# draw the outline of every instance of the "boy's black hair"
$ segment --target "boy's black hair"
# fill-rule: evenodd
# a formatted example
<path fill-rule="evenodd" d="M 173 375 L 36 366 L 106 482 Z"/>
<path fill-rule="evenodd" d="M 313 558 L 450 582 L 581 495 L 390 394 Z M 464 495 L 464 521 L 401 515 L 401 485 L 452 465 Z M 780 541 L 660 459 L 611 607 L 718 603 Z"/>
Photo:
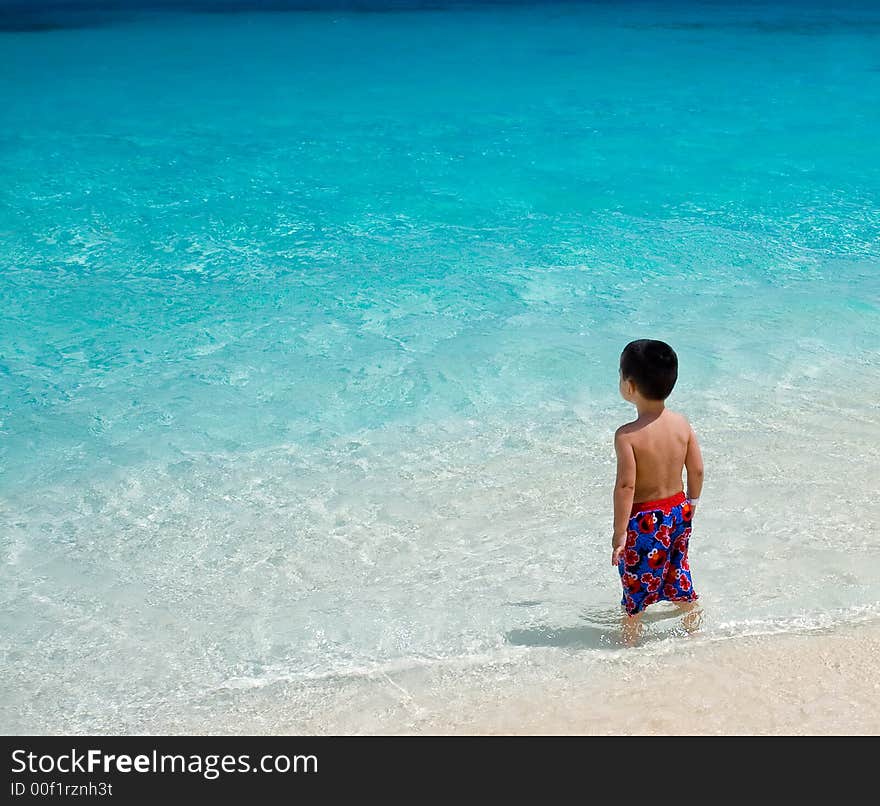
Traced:
<path fill-rule="evenodd" d="M 678 370 L 678 361 L 676 353 L 666 342 L 648 339 L 638 339 L 627 344 L 620 357 L 620 368 L 623 378 L 632 380 L 640 393 L 646 398 L 653 400 L 665 400 L 671 392 L 677 380 Z"/>

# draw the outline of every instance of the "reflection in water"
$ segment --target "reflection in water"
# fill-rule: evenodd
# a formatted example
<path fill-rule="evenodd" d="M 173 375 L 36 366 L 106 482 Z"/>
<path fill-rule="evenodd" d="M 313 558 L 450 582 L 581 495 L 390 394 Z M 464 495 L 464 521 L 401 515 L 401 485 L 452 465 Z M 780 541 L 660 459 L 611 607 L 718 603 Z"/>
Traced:
<path fill-rule="evenodd" d="M 684 612 L 675 605 L 659 604 L 644 612 L 634 631 L 624 630 L 624 618 L 621 610 L 612 608 L 597 608 L 582 610 L 581 617 L 587 624 L 570 627 L 555 627 L 547 625 L 509 631 L 506 635 L 507 642 L 515 645 L 533 647 L 554 647 L 570 649 L 606 649 L 632 645 L 643 640 L 660 640 L 674 634 L 686 635 L 698 632 L 703 625 L 703 610 L 699 606 Z"/>

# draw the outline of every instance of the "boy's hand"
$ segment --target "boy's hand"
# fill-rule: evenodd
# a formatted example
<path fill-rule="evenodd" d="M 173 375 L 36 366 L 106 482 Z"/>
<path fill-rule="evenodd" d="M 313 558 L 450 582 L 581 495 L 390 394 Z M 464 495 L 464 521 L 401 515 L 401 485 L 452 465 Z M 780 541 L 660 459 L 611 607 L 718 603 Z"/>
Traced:
<path fill-rule="evenodd" d="M 613 535 L 612 542 L 612 551 L 611 562 L 612 566 L 617 566 L 621 558 L 625 548 L 626 536 L 626 532 Z"/>

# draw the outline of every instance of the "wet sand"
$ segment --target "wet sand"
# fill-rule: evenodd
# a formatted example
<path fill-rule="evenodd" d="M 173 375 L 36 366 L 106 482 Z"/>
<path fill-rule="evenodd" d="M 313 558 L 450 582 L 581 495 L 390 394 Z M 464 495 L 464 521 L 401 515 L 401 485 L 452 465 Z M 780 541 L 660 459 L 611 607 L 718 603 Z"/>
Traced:
<path fill-rule="evenodd" d="M 739 638 L 703 644 L 696 642 L 679 651 L 621 667 L 615 664 L 584 683 L 565 679 L 522 690 L 499 691 L 497 696 L 465 712 L 425 714 L 413 732 L 469 734 L 629 734 L 652 735 L 729 734 L 798 734 L 819 735 L 880 734 L 880 673 L 876 664 L 880 653 L 880 623 L 868 623 L 829 632 Z"/>

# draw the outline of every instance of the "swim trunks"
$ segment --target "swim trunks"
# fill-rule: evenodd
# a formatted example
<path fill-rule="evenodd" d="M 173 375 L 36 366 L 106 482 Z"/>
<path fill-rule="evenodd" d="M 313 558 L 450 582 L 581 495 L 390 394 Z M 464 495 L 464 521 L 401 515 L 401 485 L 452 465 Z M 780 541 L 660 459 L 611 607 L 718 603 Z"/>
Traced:
<path fill-rule="evenodd" d="M 683 490 L 670 498 L 634 503 L 631 512 L 624 551 L 618 565 L 624 594 L 621 603 L 629 615 L 635 615 L 657 601 L 663 600 L 679 602 L 695 601 L 698 597 L 693 587 L 688 560 L 688 548 L 693 510 Z"/>

